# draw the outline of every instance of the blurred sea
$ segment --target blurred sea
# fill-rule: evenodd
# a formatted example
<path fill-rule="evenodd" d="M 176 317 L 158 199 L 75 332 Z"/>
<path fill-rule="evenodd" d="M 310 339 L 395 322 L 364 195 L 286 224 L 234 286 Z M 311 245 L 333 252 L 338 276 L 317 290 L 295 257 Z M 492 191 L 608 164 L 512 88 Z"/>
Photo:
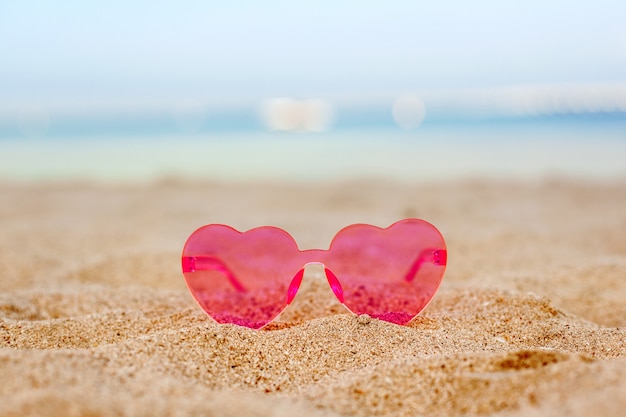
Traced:
<path fill-rule="evenodd" d="M 570 177 L 587 180 L 626 180 L 626 112 L 548 115 L 527 117 L 425 119 L 418 128 L 403 131 L 394 121 L 389 111 L 353 112 L 337 112 L 329 129 L 322 132 L 275 132 L 267 130 L 253 110 L 216 112 L 197 118 L 182 119 L 168 114 L 133 115 L 115 114 L 76 118 L 33 117 L 29 120 L 0 119 L 0 181 L 80 181 L 135 182 L 165 179 L 252 181 L 314 181 L 362 179 L 388 179 L 404 181 L 429 181 L 490 178 L 507 179 L 539 179 L 547 177 Z"/>

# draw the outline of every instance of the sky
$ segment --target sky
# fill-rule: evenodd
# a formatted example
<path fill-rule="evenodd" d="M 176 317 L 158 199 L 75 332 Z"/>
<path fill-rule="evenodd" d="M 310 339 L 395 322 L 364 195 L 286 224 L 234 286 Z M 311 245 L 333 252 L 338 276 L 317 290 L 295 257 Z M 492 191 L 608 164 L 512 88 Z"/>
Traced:
<path fill-rule="evenodd" d="M 70 102 L 76 104 L 100 102 L 153 102 L 198 98 L 227 103 L 231 100 L 279 96 L 320 97 L 332 95 L 364 95 L 388 91 L 451 90 L 521 85 L 606 84 L 626 82 L 626 4 L 623 0 L 567 1 L 451 1 L 426 2 L 412 1 L 379 2 L 346 0 L 342 2 L 321 0 L 313 2 L 277 1 L 186 1 L 168 2 L 111 0 L 106 2 L 2 0 L 0 4 L 0 109 L 27 103 Z"/>

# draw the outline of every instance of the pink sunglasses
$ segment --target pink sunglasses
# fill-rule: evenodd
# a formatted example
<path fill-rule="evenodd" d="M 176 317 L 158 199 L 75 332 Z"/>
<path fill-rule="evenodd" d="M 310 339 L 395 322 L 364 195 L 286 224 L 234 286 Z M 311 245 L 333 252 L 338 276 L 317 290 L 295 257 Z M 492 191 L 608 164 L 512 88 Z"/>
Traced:
<path fill-rule="evenodd" d="M 313 263 L 322 264 L 329 284 L 337 299 L 350 311 L 358 315 L 367 314 L 372 317 L 402 325 L 406 324 L 425 308 L 439 287 L 446 267 L 447 253 L 443 237 L 433 225 L 420 219 L 404 219 L 385 229 L 365 224 L 353 224 L 342 229 L 334 237 L 328 250 L 314 249 L 301 251 L 292 237 L 282 229 L 269 226 L 258 227 L 242 233 L 226 225 L 214 224 L 203 226 L 190 235 L 184 247 L 182 257 L 182 269 L 189 290 L 202 309 L 218 323 L 230 323 L 257 329 L 269 324 L 292 302 L 302 281 L 305 265 Z"/>

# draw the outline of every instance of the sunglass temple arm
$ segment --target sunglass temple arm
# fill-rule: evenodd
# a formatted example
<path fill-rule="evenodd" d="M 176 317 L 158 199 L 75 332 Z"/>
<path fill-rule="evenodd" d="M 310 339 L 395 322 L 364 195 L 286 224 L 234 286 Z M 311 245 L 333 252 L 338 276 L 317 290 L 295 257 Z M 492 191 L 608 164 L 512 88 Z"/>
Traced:
<path fill-rule="evenodd" d="M 182 265 L 183 273 L 201 271 L 217 271 L 224 275 L 235 289 L 240 292 L 246 292 L 247 290 L 223 261 L 216 257 L 210 256 L 184 256 L 182 259 Z"/>
<path fill-rule="evenodd" d="M 426 262 L 431 262 L 436 265 L 446 266 L 447 262 L 447 251 L 442 249 L 427 248 L 427 249 L 422 250 L 405 275 L 405 281 L 410 282 L 414 280 L 417 275 L 421 266 Z"/>

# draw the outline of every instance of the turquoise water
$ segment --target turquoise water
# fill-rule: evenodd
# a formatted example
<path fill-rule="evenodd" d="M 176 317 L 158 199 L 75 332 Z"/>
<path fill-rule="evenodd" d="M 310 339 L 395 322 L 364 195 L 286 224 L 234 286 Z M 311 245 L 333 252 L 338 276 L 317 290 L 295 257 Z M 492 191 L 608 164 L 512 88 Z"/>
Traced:
<path fill-rule="evenodd" d="M 93 180 L 109 182 L 144 181 L 166 178 L 210 180 L 255 181 L 271 180 L 288 181 L 347 180 L 361 178 L 425 181 L 450 180 L 465 178 L 539 179 L 546 177 L 571 177 L 595 180 L 626 180 L 626 117 L 620 114 L 591 117 L 558 117 L 528 120 L 499 120 L 426 123 L 413 131 L 404 131 L 382 117 L 351 124 L 349 118 L 324 133 L 278 133 L 265 131 L 251 118 L 226 117 L 193 132 L 184 132 L 168 120 L 144 121 L 131 120 L 91 121 L 49 127 L 43 135 L 27 137 L 15 127 L 11 128 L 6 122 L 0 132 L 0 181 L 21 181 Z"/>

